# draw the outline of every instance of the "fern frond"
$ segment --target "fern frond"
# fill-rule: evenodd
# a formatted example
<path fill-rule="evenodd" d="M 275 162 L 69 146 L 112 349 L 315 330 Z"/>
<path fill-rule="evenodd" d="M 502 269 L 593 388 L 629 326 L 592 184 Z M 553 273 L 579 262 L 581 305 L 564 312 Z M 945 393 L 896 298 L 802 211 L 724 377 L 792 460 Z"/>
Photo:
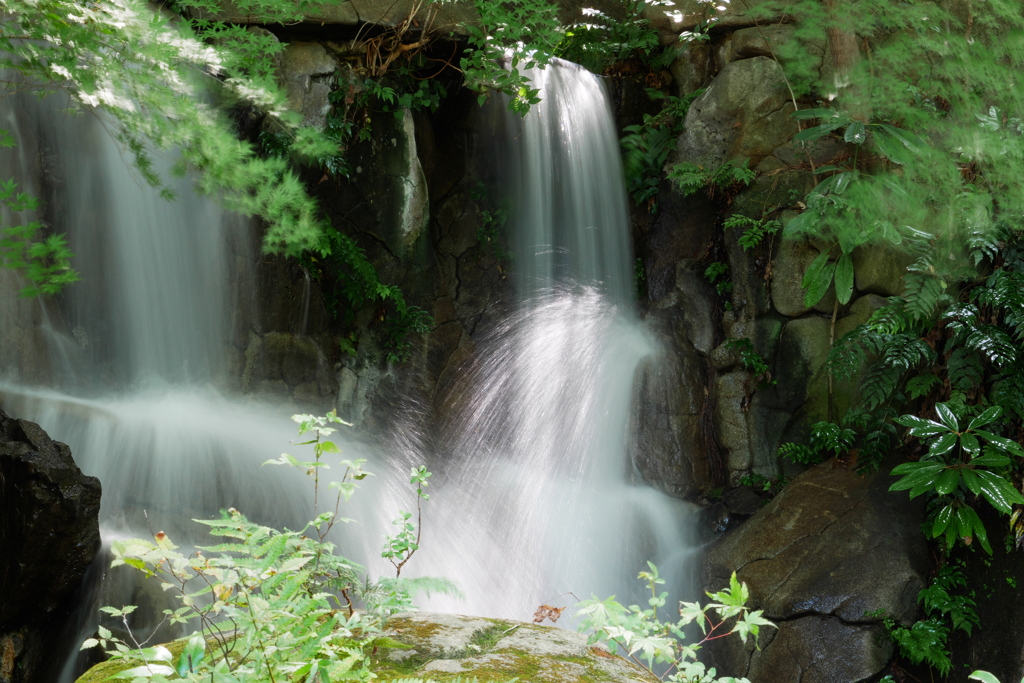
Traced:
<path fill-rule="evenodd" d="M 943 297 L 945 290 L 945 284 L 943 280 L 929 273 L 909 271 L 904 277 L 905 288 L 904 297 L 906 302 L 905 307 L 907 317 L 916 322 L 923 322 L 931 318 Z"/>
<path fill-rule="evenodd" d="M 976 305 L 969 303 L 960 303 L 952 306 L 947 310 L 942 319 L 946 322 L 946 326 L 954 333 L 954 339 L 962 342 L 978 324 L 978 316 L 979 312 Z"/>
<path fill-rule="evenodd" d="M 891 398 L 899 384 L 908 372 L 919 367 L 934 362 L 935 356 L 934 350 L 922 339 L 913 335 L 904 333 L 888 336 L 879 358 L 864 377 L 861 384 L 862 399 L 865 409 L 872 410 Z"/>
<path fill-rule="evenodd" d="M 951 352 L 947 362 L 947 374 L 951 389 L 965 392 L 981 383 L 984 372 L 981 357 L 973 350 L 965 346 L 958 346 Z"/>
<path fill-rule="evenodd" d="M 1012 337 L 1007 332 L 994 325 L 986 324 L 979 326 L 968 333 L 964 341 L 967 347 L 979 353 L 997 368 L 1004 368 L 1016 363 L 1019 356 L 1019 350 Z"/>
<path fill-rule="evenodd" d="M 913 327 L 913 321 L 906 311 L 906 304 L 904 300 L 898 297 L 889 298 L 889 305 L 876 310 L 871 316 L 866 324 L 868 328 L 880 334 L 898 334 Z"/>
<path fill-rule="evenodd" d="M 875 364 L 866 374 L 862 380 L 860 389 L 861 393 L 861 401 L 866 410 L 873 410 L 885 402 L 893 395 L 901 377 L 879 364 Z"/>
<path fill-rule="evenodd" d="M 1013 329 L 1015 337 L 1019 340 L 1024 339 L 1024 273 L 1014 272 L 1003 270 L 997 270 L 988 279 L 985 287 L 976 288 L 973 299 L 980 305 L 993 307 L 1002 313 L 1004 323 Z"/>
<path fill-rule="evenodd" d="M 914 376 L 907 382 L 906 389 L 911 400 L 916 399 L 929 394 L 934 387 L 939 383 L 939 379 L 937 375 L 929 373 Z"/>
<path fill-rule="evenodd" d="M 1002 241 L 1006 238 L 1006 229 L 1001 226 L 986 225 L 985 227 L 973 226 L 966 229 L 966 241 L 968 252 L 976 266 L 985 260 L 993 261 L 999 253 Z"/>
<path fill-rule="evenodd" d="M 1024 420 L 1024 368 L 1016 368 L 1017 371 L 1007 375 L 994 383 L 990 396 L 991 402 L 1004 408 L 1004 414 L 1015 413 L 1019 419 Z"/>

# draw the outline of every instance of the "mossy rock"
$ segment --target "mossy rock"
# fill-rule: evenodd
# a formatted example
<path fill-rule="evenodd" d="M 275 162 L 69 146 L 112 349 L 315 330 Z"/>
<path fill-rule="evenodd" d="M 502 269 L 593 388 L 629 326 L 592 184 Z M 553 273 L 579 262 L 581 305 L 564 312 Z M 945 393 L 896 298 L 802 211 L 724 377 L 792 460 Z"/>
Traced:
<path fill-rule="evenodd" d="M 417 677 L 441 683 L 458 679 L 475 679 L 481 683 L 509 681 L 514 678 L 533 683 L 657 683 L 658 679 L 639 667 L 600 647 L 588 645 L 584 636 L 568 630 L 519 622 L 446 614 L 410 612 L 391 616 L 386 627 L 387 635 L 401 645 L 378 647 L 374 653 L 372 669 L 380 681 L 393 681 Z M 109 661 L 94 666 L 78 679 L 75 683 L 100 683 L 130 666 L 120 661 Z M 185 639 L 166 644 L 176 662 L 185 645 Z"/>
<path fill-rule="evenodd" d="M 135 660 L 128 662 L 121 660 L 111 660 L 94 665 L 75 681 L 75 683 L 102 683 L 111 680 L 112 676 L 132 667 L 139 666 L 140 662 Z M 187 644 L 188 637 L 163 644 L 172 654 L 172 661 L 176 662 Z"/>
<path fill-rule="evenodd" d="M 390 618 L 387 628 L 388 634 L 409 648 L 381 649 L 377 652 L 374 670 L 383 682 L 416 676 L 441 682 L 475 677 L 480 683 L 507 681 L 513 678 L 539 683 L 592 683 L 653 682 L 658 680 L 639 667 L 599 647 L 587 645 L 585 637 L 572 631 L 518 622 L 445 614 L 421 613 L 403 613 Z"/>

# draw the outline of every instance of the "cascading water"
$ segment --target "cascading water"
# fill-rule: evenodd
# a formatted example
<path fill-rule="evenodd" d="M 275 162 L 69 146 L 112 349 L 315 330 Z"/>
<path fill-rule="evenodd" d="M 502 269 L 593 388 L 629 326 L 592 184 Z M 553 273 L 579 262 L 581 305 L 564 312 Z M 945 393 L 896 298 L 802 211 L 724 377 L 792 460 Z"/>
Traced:
<path fill-rule="evenodd" d="M 576 596 L 628 594 L 645 559 L 653 559 L 678 580 L 686 565 L 688 516 L 683 504 L 635 483 L 627 454 L 630 406 L 637 363 L 657 350 L 634 314 L 627 212 L 616 138 L 606 97 L 596 76 L 561 62 L 531 76 L 541 89 L 542 102 L 522 121 L 511 121 L 507 157 L 520 300 L 512 313 L 485 336 L 459 384 L 462 397 L 449 424 L 441 426 L 433 497 L 425 511 L 424 545 L 406 572 L 451 578 L 460 585 L 469 602 L 438 600 L 428 605 L 462 612 L 527 619 L 537 606 L 571 590 Z M 261 521 L 294 527 L 310 517 L 309 486 L 300 473 L 260 471 L 259 463 L 278 455 L 295 433 L 284 408 L 222 396 L 210 381 L 223 373 L 229 325 L 229 238 L 243 227 L 182 185 L 176 203 L 167 203 L 135 176 L 98 118 L 67 115 L 54 106 L 21 100 L 16 106 L 33 108 L 7 121 L 26 150 L 38 146 L 51 174 L 50 217 L 68 235 L 84 278 L 65 295 L 63 329 L 46 345 L 50 389 L 40 389 L 10 367 L 0 369 L 0 399 L 7 411 L 40 423 L 55 438 L 69 443 L 83 471 L 100 477 L 104 487 L 103 525 L 106 538 L 163 529 L 186 540 L 196 531 L 187 519 L 214 515 L 230 504 Z M 413 447 L 377 463 L 378 491 L 359 494 L 363 510 L 345 514 L 364 520 L 364 561 L 373 556 L 395 508 L 410 506 L 400 478 L 387 473 L 428 457 Z M 37 301 L 0 306 L 0 315 L 27 328 L 44 329 L 53 312 Z M 24 158 L 6 157 L 11 177 L 33 176 Z M 17 296 L 8 288 L 5 303 Z"/>
<path fill-rule="evenodd" d="M 300 473 L 275 471 L 272 477 L 260 469 L 261 462 L 277 457 L 296 433 L 285 408 L 224 398 L 212 385 L 224 369 L 223 357 L 228 343 L 229 244 L 243 226 L 212 203 L 195 196 L 186 180 L 173 185 L 179 199 L 169 203 L 139 177 L 98 116 L 67 111 L 70 103 L 28 96 L 5 99 L 4 120 L 19 146 L 0 159 L 4 173 L 44 200 L 46 218 L 67 234 L 82 278 L 65 292 L 59 313 L 51 302 L 19 298 L 12 273 L 6 272 L 0 315 L 6 331 L 31 331 L 35 336 L 20 339 L 16 347 L 30 349 L 0 369 L 0 404 L 9 413 L 40 423 L 53 438 L 70 444 L 77 463 L 85 473 L 99 477 L 103 486 L 101 530 L 105 543 L 116 537 L 146 537 L 162 529 L 178 542 L 208 541 L 191 518 L 216 516 L 221 508 L 233 505 L 257 520 L 296 528 L 311 516 L 307 485 Z M 84 601 L 138 605 L 137 586 L 122 575 Z M 95 629 L 98 604 L 84 606 L 80 633 L 71 634 L 70 652 Z M 156 156 L 155 171 L 170 179 L 170 163 Z M 64 683 L 75 679 L 71 663 L 53 677 Z M 8 220 L 26 220 L 27 216 L 4 216 Z"/>
<path fill-rule="evenodd" d="M 629 594 L 646 559 L 657 560 L 677 586 L 682 582 L 690 546 L 685 504 L 634 483 L 628 456 L 629 420 L 636 367 L 656 350 L 635 314 L 628 215 L 618 145 L 607 97 L 598 77 L 575 65 L 559 61 L 529 74 L 542 99 L 522 121 L 510 118 L 506 153 L 515 265 L 520 300 L 514 313 L 495 327 L 481 344 L 475 365 L 463 379 L 464 393 L 457 415 L 444 434 L 444 483 L 432 505 L 420 572 L 455 578 L 467 595 L 471 612 L 522 619 L 571 590 L 576 596 Z M 467 606 L 437 601 L 439 607 L 465 610 Z"/>

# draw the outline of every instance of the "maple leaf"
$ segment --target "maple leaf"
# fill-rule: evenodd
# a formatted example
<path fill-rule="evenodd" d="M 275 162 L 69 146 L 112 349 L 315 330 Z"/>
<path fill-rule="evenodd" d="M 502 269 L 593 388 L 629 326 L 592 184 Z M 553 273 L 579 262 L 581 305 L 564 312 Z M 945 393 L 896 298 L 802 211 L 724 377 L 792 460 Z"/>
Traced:
<path fill-rule="evenodd" d="M 565 608 L 557 608 L 545 604 L 540 606 L 536 611 L 533 618 L 533 623 L 540 624 L 546 619 L 550 620 L 553 624 L 557 622 Z"/>

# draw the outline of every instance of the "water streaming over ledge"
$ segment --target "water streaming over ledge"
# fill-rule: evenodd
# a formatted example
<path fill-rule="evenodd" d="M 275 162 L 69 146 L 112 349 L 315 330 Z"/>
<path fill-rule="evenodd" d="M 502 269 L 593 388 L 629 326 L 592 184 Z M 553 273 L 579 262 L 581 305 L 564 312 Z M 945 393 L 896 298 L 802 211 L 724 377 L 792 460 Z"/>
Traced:
<path fill-rule="evenodd" d="M 628 215 L 617 139 L 607 95 L 598 77 L 576 65 L 557 61 L 546 70 L 529 73 L 542 99 L 523 120 L 509 114 L 504 153 L 519 301 L 515 309 L 480 341 L 475 360 L 462 379 L 463 394 L 442 438 L 445 485 L 433 500 L 435 521 L 417 571 L 456 578 L 467 595 L 469 611 L 522 619 L 542 604 L 558 600 L 571 603 L 567 591 L 581 597 L 632 594 L 637 573 L 651 558 L 677 586 L 687 583 L 692 548 L 688 509 L 683 503 L 637 483 L 627 453 L 631 437 L 629 425 L 637 366 L 659 350 L 636 316 Z M 450 610 L 461 609 L 455 602 L 438 600 L 433 605 Z"/>
<path fill-rule="evenodd" d="M 424 547 L 403 573 L 451 577 L 460 585 L 467 600 L 433 599 L 427 607 L 528 620 L 538 605 L 596 594 L 626 596 L 646 558 L 656 560 L 670 579 L 682 584 L 689 566 L 688 512 L 684 504 L 637 483 L 628 455 L 630 407 L 637 364 L 659 352 L 634 312 L 629 226 L 617 142 L 607 99 L 599 79 L 574 65 L 560 63 L 533 75 L 543 100 L 525 120 L 509 119 L 505 150 L 519 300 L 510 316 L 482 335 L 475 358 L 464 370 L 450 423 L 436 426 L 438 453 L 423 453 L 409 434 L 407 449 L 378 456 L 370 468 L 379 474 L 356 499 L 361 507 L 345 514 L 365 522 L 344 545 L 380 573 L 379 542 L 396 510 L 413 504 L 399 471 L 428 459 L 437 473 L 425 516 Z M 18 376 L 14 368 L 0 368 L 0 394 L 8 411 L 38 422 L 56 439 L 67 441 L 84 472 L 99 476 L 104 486 L 102 521 L 105 536 L 146 535 L 152 527 L 191 538 L 190 517 L 209 517 L 230 504 L 261 521 L 294 527 L 310 516 L 309 484 L 298 474 L 258 466 L 286 449 L 295 431 L 285 408 L 223 395 L 210 383 L 223 369 L 230 311 L 229 242 L 245 227 L 181 185 L 177 202 L 169 205 L 137 178 L 99 120 L 88 116 L 71 117 L 56 107 L 23 102 L 18 106 L 35 108 L 10 122 L 25 146 L 42 147 L 56 191 L 49 199 L 57 227 L 68 232 L 84 278 L 66 294 L 62 329 L 44 351 L 52 372 L 45 389 Z M 46 312 L 37 301 L 0 307 L 0 311 L 37 327 Z M 5 158 L 12 175 L 32 175 L 24 160 Z M 346 455 L 375 458 L 354 441 Z"/>

